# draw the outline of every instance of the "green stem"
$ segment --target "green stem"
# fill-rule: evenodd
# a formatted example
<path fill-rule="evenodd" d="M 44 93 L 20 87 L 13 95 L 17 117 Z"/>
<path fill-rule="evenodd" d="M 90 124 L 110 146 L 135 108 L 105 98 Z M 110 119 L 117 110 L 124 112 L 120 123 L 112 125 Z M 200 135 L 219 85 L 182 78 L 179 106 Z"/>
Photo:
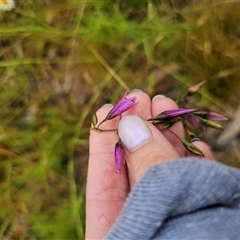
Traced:
<path fill-rule="evenodd" d="M 174 132 L 169 129 L 168 130 L 174 135 L 182 142 L 182 139 L 175 134 Z"/>
<path fill-rule="evenodd" d="M 91 129 L 97 132 L 116 132 L 119 130 L 117 129 L 101 129 L 98 127 L 94 127 Z"/>

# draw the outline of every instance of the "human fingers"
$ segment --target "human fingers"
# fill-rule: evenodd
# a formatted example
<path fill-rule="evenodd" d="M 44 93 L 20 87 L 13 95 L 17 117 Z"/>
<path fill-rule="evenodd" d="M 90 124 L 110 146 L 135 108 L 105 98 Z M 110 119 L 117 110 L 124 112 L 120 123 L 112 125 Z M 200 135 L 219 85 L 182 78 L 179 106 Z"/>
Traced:
<path fill-rule="evenodd" d="M 114 152 L 115 143 L 119 140 L 116 132 L 98 132 L 91 130 L 90 133 L 90 140 L 88 173 L 86 195 L 86 239 L 102 239 L 103 237 L 108 231 L 118 215 L 129 192 L 129 187 L 127 173 L 124 166 L 121 172 L 121 175 L 115 173 Z M 116 129 L 118 124 L 119 118 L 116 118 L 109 121 L 104 122 L 101 126 L 102 129 Z M 101 122 L 112 108 L 107 106 L 100 108 L 97 112 L 98 122 Z"/>
<path fill-rule="evenodd" d="M 175 133 L 178 137 L 183 138 L 184 138 L 184 130 L 181 122 L 177 122 L 170 128 L 171 130 L 170 132 L 168 129 L 164 130 L 160 130 L 163 134 L 173 146 L 180 156 L 183 157 L 185 153 L 185 150 L 181 142 L 171 131 Z M 156 95 L 152 100 L 152 109 L 151 107 L 152 115 L 153 117 L 167 110 L 176 109 L 178 109 L 178 107 L 176 103 L 173 100 L 162 95 Z M 162 126 L 163 125 L 160 125 L 160 129 Z"/>
<path fill-rule="evenodd" d="M 118 128 L 119 135 L 123 143 L 126 148 L 125 155 L 128 167 L 128 170 L 130 175 L 131 185 L 134 185 L 140 178 L 148 169 L 150 167 L 157 164 L 174 159 L 179 158 L 179 155 L 172 145 L 160 131 L 154 126 L 150 123 L 146 121 L 135 115 L 126 115 L 120 120 Z"/>

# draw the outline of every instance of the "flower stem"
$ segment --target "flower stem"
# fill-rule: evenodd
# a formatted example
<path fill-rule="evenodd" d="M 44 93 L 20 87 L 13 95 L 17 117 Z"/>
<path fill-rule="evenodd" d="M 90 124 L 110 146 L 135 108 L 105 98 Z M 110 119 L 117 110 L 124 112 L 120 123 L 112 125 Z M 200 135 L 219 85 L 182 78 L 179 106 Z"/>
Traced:
<path fill-rule="evenodd" d="M 116 132 L 119 130 L 117 129 L 101 129 L 98 127 L 94 127 L 91 129 L 97 132 Z"/>

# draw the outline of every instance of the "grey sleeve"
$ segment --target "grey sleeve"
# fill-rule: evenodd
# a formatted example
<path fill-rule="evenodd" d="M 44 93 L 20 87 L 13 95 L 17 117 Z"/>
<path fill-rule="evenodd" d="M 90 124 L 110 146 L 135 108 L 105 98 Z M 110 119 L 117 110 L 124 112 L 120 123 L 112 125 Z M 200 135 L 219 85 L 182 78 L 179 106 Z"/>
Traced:
<path fill-rule="evenodd" d="M 240 171 L 216 162 L 203 159 L 193 158 L 185 158 L 176 160 L 155 166 L 149 169 L 130 193 L 128 198 L 118 219 L 104 239 L 144 240 L 147 239 L 240 239 Z"/>

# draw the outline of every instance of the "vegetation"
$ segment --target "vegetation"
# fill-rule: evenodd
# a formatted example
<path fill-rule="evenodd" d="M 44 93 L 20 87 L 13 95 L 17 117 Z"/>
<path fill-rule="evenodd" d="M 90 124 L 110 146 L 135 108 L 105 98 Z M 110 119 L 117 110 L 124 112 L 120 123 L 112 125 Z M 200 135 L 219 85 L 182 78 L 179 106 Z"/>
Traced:
<path fill-rule="evenodd" d="M 185 91 L 187 87 L 203 81 L 207 82 L 191 106 L 196 105 L 200 108 L 206 108 L 233 117 L 239 103 L 240 85 L 240 64 L 239 60 L 240 42 L 239 13 L 240 3 L 224 0 L 219 1 L 169 0 L 105 0 L 101 1 L 67 0 L 30 0 L 26 1 L 16 1 L 14 10 L 0 12 L 0 127 L 0 239 L 84 239 L 84 198 L 88 153 L 88 136 L 92 115 L 103 103 L 110 102 L 114 103 L 123 95 L 124 91 L 139 88 L 151 95 L 162 94 L 178 99 Z M 239 166 L 239 150 L 235 148 L 221 150 L 222 162 L 226 153 L 233 158 L 228 164 Z M 216 142 L 216 136 L 214 131 L 208 137 L 209 144 Z"/>

